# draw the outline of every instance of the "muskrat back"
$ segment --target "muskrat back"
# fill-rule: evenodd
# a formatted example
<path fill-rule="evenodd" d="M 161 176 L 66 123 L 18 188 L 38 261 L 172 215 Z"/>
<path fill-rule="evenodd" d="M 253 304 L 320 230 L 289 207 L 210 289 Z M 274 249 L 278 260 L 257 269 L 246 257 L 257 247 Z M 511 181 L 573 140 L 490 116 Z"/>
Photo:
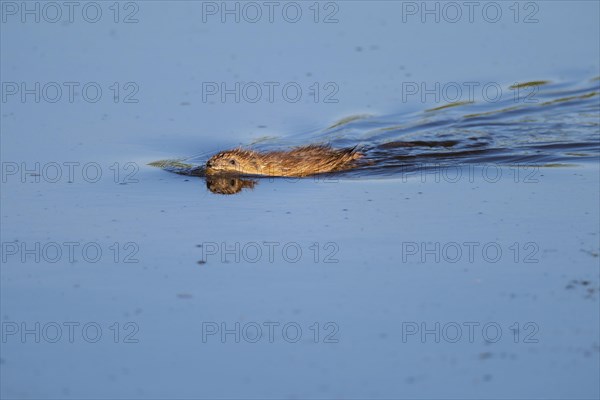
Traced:
<path fill-rule="evenodd" d="M 229 174 L 303 177 L 317 174 L 351 169 L 356 166 L 356 160 L 360 159 L 363 155 L 354 148 L 333 149 L 329 146 L 319 145 L 309 145 L 295 148 L 288 151 L 259 152 L 239 148 L 221 152 L 210 158 L 206 164 L 206 175 L 221 174 Z"/>

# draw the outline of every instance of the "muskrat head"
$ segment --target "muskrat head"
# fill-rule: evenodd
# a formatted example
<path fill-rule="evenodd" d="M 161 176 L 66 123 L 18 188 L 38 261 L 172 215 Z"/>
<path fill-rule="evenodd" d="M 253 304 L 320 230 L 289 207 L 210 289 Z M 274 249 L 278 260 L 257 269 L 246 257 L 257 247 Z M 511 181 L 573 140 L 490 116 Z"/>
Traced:
<path fill-rule="evenodd" d="M 260 174 L 260 169 L 259 165 L 255 159 L 257 155 L 255 152 L 239 149 L 221 152 L 220 152 L 209 159 L 206 164 L 206 173 L 209 174 Z"/>

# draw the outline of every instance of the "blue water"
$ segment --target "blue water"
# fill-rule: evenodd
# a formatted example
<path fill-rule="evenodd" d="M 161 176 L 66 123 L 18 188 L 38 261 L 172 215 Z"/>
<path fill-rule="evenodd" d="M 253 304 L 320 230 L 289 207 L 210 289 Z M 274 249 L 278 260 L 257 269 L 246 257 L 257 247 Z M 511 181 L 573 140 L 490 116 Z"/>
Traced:
<path fill-rule="evenodd" d="M 1 124 L 0 397 L 5 398 L 322 398 L 520 398 L 591 399 L 600 397 L 599 243 L 600 231 L 599 107 L 600 45 L 599 2 L 557 1 L 478 3 L 471 20 L 465 5 L 456 21 L 452 3 L 394 1 L 298 2 L 302 15 L 296 23 L 290 3 L 280 3 L 269 22 L 268 7 L 259 1 L 263 18 L 251 23 L 254 11 L 241 3 L 178 1 L 102 2 L 97 22 L 94 5 L 77 5 L 71 22 L 66 4 L 55 23 L 52 5 L 17 2 L 3 2 L 0 42 Z M 180 173 L 199 167 L 214 153 L 239 146 L 265 151 L 319 142 L 337 147 L 360 146 L 371 163 L 344 173 L 296 179 L 236 177 L 218 187 L 236 195 L 222 196 L 204 176 L 174 174 L 147 164 L 159 160 L 177 160 Z M 239 21 L 221 8 L 240 9 Z M 277 84 L 271 102 L 265 88 Z M 398 146 L 399 142 L 421 142 L 420 146 Z M 264 90 L 254 102 L 256 84 Z M 423 145 L 443 141 L 452 146 Z M 303 90 L 296 102 L 293 89 Z"/>
<path fill-rule="evenodd" d="M 260 152 L 279 151 L 312 144 L 327 145 L 336 148 L 355 148 L 365 156 L 353 169 L 335 175 L 372 178 L 383 175 L 391 175 L 432 165 L 445 166 L 468 164 L 495 164 L 508 166 L 517 164 L 540 165 L 572 161 L 577 162 L 596 161 L 600 155 L 599 130 L 600 106 L 600 77 L 581 82 L 559 83 L 540 81 L 522 83 L 521 94 L 510 93 L 518 89 L 513 87 L 506 88 L 504 98 L 484 99 L 453 103 L 407 115 L 401 114 L 378 116 L 365 114 L 349 116 L 326 128 L 285 137 L 266 138 L 244 147 Z M 204 164 L 212 154 L 200 154 L 158 164 L 167 170 L 190 175 L 203 175 Z"/>

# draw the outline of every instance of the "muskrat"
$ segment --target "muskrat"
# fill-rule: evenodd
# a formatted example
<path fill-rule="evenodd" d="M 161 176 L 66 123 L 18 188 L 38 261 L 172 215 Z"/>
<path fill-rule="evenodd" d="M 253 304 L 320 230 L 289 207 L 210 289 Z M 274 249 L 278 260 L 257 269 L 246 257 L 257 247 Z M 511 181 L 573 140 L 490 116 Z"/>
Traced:
<path fill-rule="evenodd" d="M 357 147 L 349 148 L 335 149 L 325 145 L 310 145 L 299 147 L 286 151 L 258 152 L 239 148 L 218 153 L 209 159 L 206 164 L 206 175 L 221 174 L 256 175 L 288 177 L 303 177 L 318 174 L 351 169 L 356 166 L 356 161 L 364 155 L 355 149 Z"/>

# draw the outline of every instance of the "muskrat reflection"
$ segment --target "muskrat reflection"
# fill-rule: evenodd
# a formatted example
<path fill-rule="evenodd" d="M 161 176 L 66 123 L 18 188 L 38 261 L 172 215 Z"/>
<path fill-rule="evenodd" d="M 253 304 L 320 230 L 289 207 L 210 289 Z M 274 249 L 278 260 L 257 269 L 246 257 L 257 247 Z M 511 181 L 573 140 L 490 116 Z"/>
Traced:
<path fill-rule="evenodd" d="M 245 188 L 249 189 L 253 189 L 258 182 L 254 180 L 244 179 L 234 177 L 230 176 L 206 176 L 206 185 L 209 190 L 213 193 L 226 195 L 237 194 Z"/>

